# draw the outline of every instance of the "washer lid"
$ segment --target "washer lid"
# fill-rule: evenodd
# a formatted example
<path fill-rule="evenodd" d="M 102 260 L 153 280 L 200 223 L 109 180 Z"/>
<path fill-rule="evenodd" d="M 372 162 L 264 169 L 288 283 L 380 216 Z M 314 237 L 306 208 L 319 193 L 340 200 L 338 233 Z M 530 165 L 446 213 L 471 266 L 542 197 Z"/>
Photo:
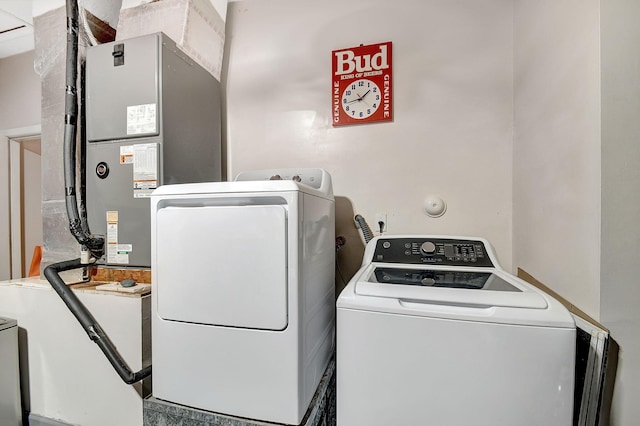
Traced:
<path fill-rule="evenodd" d="M 439 269 L 433 268 L 423 269 L 382 266 L 377 267 L 372 265 L 364 271 L 355 285 L 355 291 L 356 295 L 390 298 L 411 301 L 435 303 L 443 305 L 464 306 L 506 307 L 536 309 L 546 309 L 548 305 L 546 299 L 540 294 L 518 284 L 496 270 L 486 271 Z"/>
<path fill-rule="evenodd" d="M 17 321 L 13 319 L 0 317 L 0 330 L 4 330 L 5 329 L 10 328 L 17 325 Z"/>

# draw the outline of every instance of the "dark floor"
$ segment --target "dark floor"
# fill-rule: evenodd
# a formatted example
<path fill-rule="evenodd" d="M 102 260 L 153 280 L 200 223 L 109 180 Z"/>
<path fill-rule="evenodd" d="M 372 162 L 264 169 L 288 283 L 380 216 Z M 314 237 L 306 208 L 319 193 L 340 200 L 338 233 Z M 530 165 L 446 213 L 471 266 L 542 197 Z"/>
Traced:
<path fill-rule="evenodd" d="M 228 416 L 190 408 L 157 399 L 152 396 L 143 401 L 144 410 L 143 417 L 145 426 L 279 426 L 276 424 Z M 335 362 L 331 361 L 324 375 L 312 400 L 309 408 L 300 426 L 336 426 L 336 406 L 335 391 L 336 387 L 335 370 Z"/>

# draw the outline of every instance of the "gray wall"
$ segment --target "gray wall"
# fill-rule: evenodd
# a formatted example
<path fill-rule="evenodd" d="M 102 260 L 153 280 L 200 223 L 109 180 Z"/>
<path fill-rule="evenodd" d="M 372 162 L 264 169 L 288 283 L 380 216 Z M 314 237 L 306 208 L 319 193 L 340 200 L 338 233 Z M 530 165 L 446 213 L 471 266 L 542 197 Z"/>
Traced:
<path fill-rule="evenodd" d="M 624 426 L 637 424 L 640 417 L 640 306 L 640 198 L 638 191 L 640 180 L 640 75 L 637 70 L 640 59 L 640 3 L 636 0 L 609 0 L 601 2 L 602 108 L 602 210 L 601 321 L 612 329 L 612 334 L 620 346 L 620 358 L 612 412 L 612 425 Z"/>
<path fill-rule="evenodd" d="M 41 122 L 40 98 L 41 94 L 40 85 L 40 78 L 34 70 L 34 51 L 24 53 L 0 59 L 0 131 L 37 125 Z"/>

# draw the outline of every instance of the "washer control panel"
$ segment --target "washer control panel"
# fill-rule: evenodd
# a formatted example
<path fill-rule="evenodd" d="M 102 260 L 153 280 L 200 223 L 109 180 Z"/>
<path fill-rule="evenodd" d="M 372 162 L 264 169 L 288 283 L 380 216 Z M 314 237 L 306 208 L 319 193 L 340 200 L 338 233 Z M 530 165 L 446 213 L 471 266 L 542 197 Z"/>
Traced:
<path fill-rule="evenodd" d="M 320 189 L 323 183 L 323 179 L 327 173 L 320 169 L 270 169 L 268 170 L 262 170 L 243 172 L 238 174 L 235 180 L 237 181 L 241 181 L 288 180 L 304 184 L 316 189 Z"/>
<path fill-rule="evenodd" d="M 377 241 L 373 259 L 374 262 L 414 264 L 427 264 L 457 266 L 494 267 L 482 242 L 475 240 L 442 239 L 434 238 L 400 238 L 382 238 Z"/>

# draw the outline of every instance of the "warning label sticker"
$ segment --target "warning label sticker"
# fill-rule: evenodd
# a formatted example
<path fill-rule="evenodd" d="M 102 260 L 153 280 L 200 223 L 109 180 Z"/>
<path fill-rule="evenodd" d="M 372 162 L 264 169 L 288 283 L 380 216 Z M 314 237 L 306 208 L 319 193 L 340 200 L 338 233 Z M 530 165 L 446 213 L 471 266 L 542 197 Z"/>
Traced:
<path fill-rule="evenodd" d="M 137 135 L 142 134 L 157 133 L 157 125 L 156 103 L 151 104 L 137 105 L 131 106 L 127 106 L 127 135 Z"/>
<path fill-rule="evenodd" d="M 107 246 L 106 250 L 107 252 L 107 264 L 129 264 L 129 258 L 128 253 L 122 254 L 118 249 L 119 246 L 118 241 L 118 211 L 107 211 Z"/>
<path fill-rule="evenodd" d="M 133 146 L 129 145 L 130 146 L 121 146 L 120 149 L 120 164 L 133 164 L 133 157 L 134 155 Z"/>
<path fill-rule="evenodd" d="M 131 244 L 118 244 L 118 211 L 106 211 L 107 227 L 107 264 L 129 264 L 129 253 L 133 250 Z"/>
<path fill-rule="evenodd" d="M 144 198 L 149 197 L 153 191 L 158 185 L 158 143 L 150 143 L 146 144 L 141 144 L 133 145 L 133 194 L 134 198 Z"/>

